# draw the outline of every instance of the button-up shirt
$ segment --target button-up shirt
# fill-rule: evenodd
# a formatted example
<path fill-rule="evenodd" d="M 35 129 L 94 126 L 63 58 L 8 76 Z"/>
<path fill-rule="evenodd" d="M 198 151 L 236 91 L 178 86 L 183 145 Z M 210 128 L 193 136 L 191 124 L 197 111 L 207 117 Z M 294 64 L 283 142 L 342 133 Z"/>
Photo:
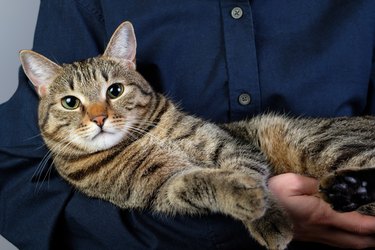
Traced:
<path fill-rule="evenodd" d="M 35 35 L 34 50 L 59 63 L 67 63 L 101 54 L 112 33 L 123 20 L 130 20 L 134 25 L 138 43 L 137 68 L 157 91 L 165 93 L 189 113 L 216 122 L 227 122 L 251 117 L 264 112 L 285 113 L 294 116 L 325 117 L 375 114 L 375 71 L 374 66 L 375 0 L 366 1 L 262 0 L 150 0 L 138 1 L 116 0 L 51 0 L 42 1 Z M 259 248 L 251 239 L 241 223 L 220 215 L 204 215 L 198 218 L 194 217 L 177 216 L 173 218 L 155 215 L 147 211 L 121 211 L 106 202 L 88 198 L 71 189 L 50 167 L 51 162 L 44 164 L 48 157 L 37 127 L 37 97 L 21 70 L 19 87 L 14 97 L 8 102 L 0 106 L 0 113 L 3 121 L 0 136 L 0 233 L 21 249 L 54 249 L 59 247 L 67 249 L 250 249 Z"/>

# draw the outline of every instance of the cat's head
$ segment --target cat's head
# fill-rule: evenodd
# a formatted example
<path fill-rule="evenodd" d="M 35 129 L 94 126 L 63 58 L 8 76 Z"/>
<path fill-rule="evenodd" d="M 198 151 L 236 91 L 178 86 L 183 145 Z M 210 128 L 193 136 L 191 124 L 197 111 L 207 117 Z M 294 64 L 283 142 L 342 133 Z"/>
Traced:
<path fill-rule="evenodd" d="M 20 52 L 20 58 L 24 71 L 34 86 L 40 98 L 39 113 L 39 124 L 43 137 L 47 144 L 52 150 L 71 149 L 88 153 L 104 150 L 112 147 L 125 139 L 130 139 L 138 131 L 134 131 L 134 126 L 145 121 L 149 106 L 154 95 L 153 90 L 140 74 L 135 71 L 136 41 L 133 26 L 128 22 L 124 22 L 115 31 L 103 55 L 83 61 L 70 64 L 58 65 L 38 53 L 26 50 Z"/>

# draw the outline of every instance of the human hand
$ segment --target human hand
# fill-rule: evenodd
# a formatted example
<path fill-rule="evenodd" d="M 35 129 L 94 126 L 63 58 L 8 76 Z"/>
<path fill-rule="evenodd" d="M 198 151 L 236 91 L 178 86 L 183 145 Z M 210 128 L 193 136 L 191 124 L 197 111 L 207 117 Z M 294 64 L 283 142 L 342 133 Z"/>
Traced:
<path fill-rule="evenodd" d="M 279 203 L 286 211 L 289 214 L 294 226 L 294 239 L 300 241 L 307 241 L 321 243 L 337 247 L 359 249 L 371 247 L 375 247 L 375 217 L 363 215 L 357 212 L 340 213 L 333 210 L 330 205 L 317 196 L 319 182 L 315 179 L 310 178 L 295 174 L 288 173 L 276 176 L 269 179 L 269 188 Z"/>

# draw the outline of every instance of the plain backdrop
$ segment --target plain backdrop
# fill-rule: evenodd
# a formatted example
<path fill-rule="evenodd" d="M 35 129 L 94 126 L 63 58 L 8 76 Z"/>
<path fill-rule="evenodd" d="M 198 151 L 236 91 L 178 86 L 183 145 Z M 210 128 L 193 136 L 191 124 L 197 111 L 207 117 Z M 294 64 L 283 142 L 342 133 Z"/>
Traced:
<path fill-rule="evenodd" d="M 8 100 L 14 93 L 18 85 L 18 71 L 20 64 L 18 54 L 21 49 L 32 49 L 33 34 L 35 29 L 39 4 L 39 0 L 0 0 L 0 104 Z M 10 244 L 5 238 L 0 235 L 0 250 L 15 250 L 17 248 Z"/>
<path fill-rule="evenodd" d="M 18 54 L 21 49 L 32 49 L 33 36 L 36 24 L 37 16 L 39 5 L 39 0 L 0 0 L 0 78 L 0 104 L 8 100 L 14 93 L 18 85 L 18 71 L 20 64 Z"/>

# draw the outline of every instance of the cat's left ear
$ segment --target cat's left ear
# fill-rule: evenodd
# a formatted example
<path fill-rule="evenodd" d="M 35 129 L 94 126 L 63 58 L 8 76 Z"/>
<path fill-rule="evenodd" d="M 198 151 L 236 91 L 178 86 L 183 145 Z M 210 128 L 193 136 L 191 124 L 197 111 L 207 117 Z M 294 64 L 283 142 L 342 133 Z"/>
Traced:
<path fill-rule="evenodd" d="M 33 51 L 29 50 L 21 50 L 20 53 L 20 57 L 21 63 L 25 73 L 33 84 L 36 90 L 40 97 L 44 96 L 47 92 L 47 86 L 57 77 L 62 67 L 56 64 L 45 57 Z"/>
<path fill-rule="evenodd" d="M 137 68 L 135 62 L 137 44 L 136 43 L 136 39 L 133 26 L 130 22 L 126 21 L 121 24 L 116 30 L 112 36 L 103 55 L 104 56 L 118 59 L 127 66 L 133 69 Z"/>

